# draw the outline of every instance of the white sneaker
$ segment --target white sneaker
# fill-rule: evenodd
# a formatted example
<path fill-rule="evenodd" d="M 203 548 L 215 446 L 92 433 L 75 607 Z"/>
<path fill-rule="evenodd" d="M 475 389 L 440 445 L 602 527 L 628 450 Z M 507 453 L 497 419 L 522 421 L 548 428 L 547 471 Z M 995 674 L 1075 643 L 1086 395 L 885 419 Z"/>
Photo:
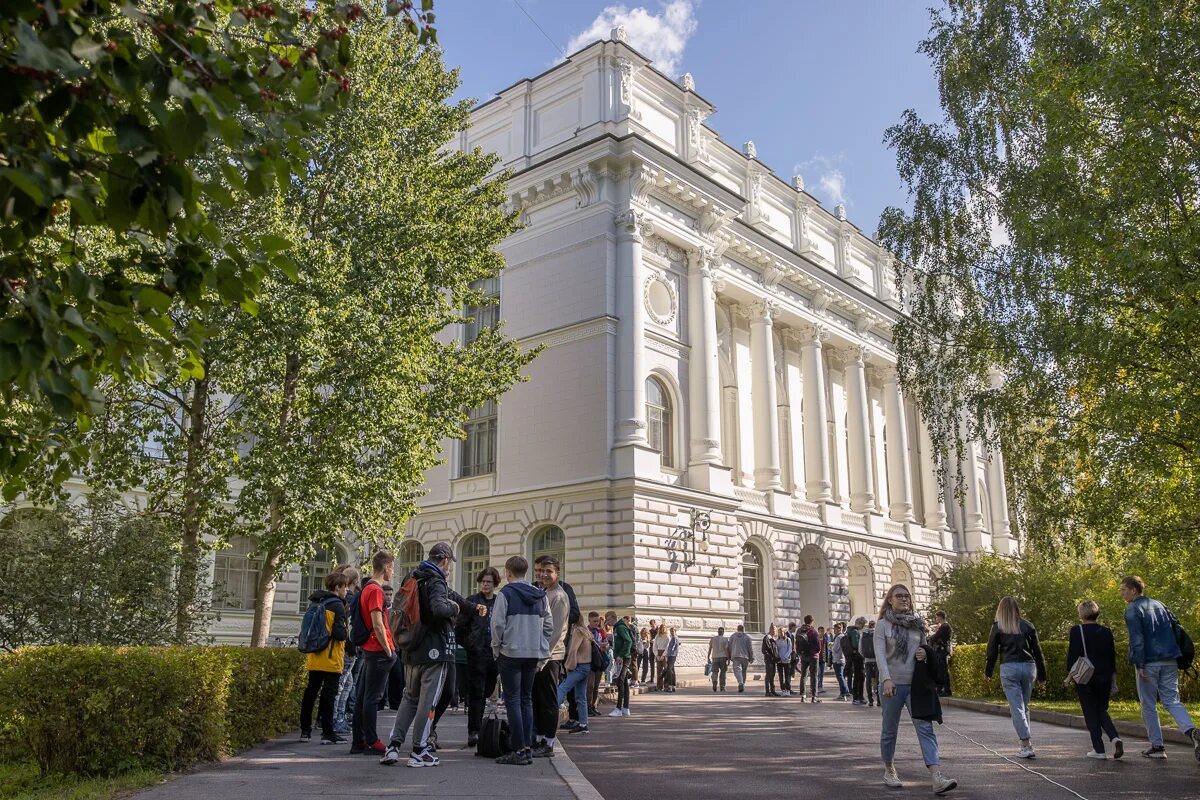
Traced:
<path fill-rule="evenodd" d="M 1031 759 L 1036 758 L 1036 753 L 1032 744 L 1022 745 L 1018 752 L 1018 758 Z"/>
<path fill-rule="evenodd" d="M 621 710 L 622 717 L 628 717 L 632 714 L 630 714 L 630 710 L 627 706 Z"/>
<path fill-rule="evenodd" d="M 892 788 L 902 788 L 903 784 L 899 777 L 893 763 L 885 766 L 884 777 L 883 781 L 885 786 Z"/>
<path fill-rule="evenodd" d="M 612 717 L 619 717 L 623 716 L 622 708 L 615 708 L 606 715 Z"/>
<path fill-rule="evenodd" d="M 942 772 L 938 771 L 932 775 L 932 788 L 934 793 L 938 795 L 942 795 L 956 788 L 958 784 L 956 780 L 944 776 Z"/>
<path fill-rule="evenodd" d="M 1107 755 L 1104 753 L 1091 751 L 1086 754 L 1086 757 L 1093 759 L 1100 760 L 1107 760 Z"/>
<path fill-rule="evenodd" d="M 399 761 L 400 757 L 399 750 L 393 746 L 389 746 L 385 752 L 379 763 L 383 765 L 393 765 Z"/>
<path fill-rule="evenodd" d="M 435 767 L 440 765 L 440 761 L 438 757 L 434 755 L 431 749 L 427 747 L 420 752 L 413 752 L 408 759 L 407 766 L 415 768 L 426 767 Z"/>

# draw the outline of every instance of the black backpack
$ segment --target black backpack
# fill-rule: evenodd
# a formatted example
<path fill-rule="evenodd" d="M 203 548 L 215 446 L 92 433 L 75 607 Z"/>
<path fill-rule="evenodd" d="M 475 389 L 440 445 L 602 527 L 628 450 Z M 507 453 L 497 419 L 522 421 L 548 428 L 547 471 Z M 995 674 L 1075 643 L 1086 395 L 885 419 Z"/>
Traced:
<path fill-rule="evenodd" d="M 596 674 L 605 668 L 605 656 L 598 643 L 593 637 L 591 644 L 591 671 Z"/>
<path fill-rule="evenodd" d="M 869 632 L 864 630 L 860 638 L 860 649 L 862 656 L 866 659 L 875 659 L 876 657 L 873 632 Z"/>
<path fill-rule="evenodd" d="M 371 636 L 372 631 L 363 618 L 360 606 L 361 597 L 366 587 L 365 582 L 363 586 L 352 598 L 349 604 L 350 627 L 349 634 L 350 642 L 357 647 L 364 646 Z"/>
<path fill-rule="evenodd" d="M 1177 659 L 1178 669 L 1183 672 L 1187 672 L 1192 669 L 1195 658 L 1195 647 L 1193 641 L 1176 616 L 1172 613 L 1168 612 L 1176 642 L 1182 654 Z"/>
<path fill-rule="evenodd" d="M 476 749 L 476 756 L 491 758 L 497 758 L 511 751 L 509 740 L 509 730 L 507 721 L 499 718 L 494 712 L 483 720 L 478 737 Z"/>

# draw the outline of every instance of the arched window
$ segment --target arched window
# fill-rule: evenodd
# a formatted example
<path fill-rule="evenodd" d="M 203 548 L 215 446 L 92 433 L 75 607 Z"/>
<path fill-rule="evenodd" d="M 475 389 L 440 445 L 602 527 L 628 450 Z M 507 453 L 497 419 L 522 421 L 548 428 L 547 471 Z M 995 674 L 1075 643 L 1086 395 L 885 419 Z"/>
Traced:
<path fill-rule="evenodd" d="M 646 379 L 646 409 L 648 445 L 659 452 L 662 467 L 674 467 L 673 428 L 673 413 L 667 389 L 658 378 L 652 377 Z"/>
<path fill-rule="evenodd" d="M 473 593 L 474 578 L 480 571 L 489 565 L 490 559 L 490 543 L 486 536 L 481 533 L 473 533 L 465 538 L 460 547 L 459 563 L 460 571 L 460 591 L 464 596 Z"/>
<path fill-rule="evenodd" d="M 397 586 L 416 568 L 424 556 L 423 547 L 420 542 L 414 539 L 406 539 L 401 544 L 394 573 L 394 580 Z"/>
<path fill-rule="evenodd" d="M 765 618 L 765 606 L 762 593 L 762 577 L 764 560 L 760 550 L 754 544 L 748 543 L 744 547 L 741 560 L 743 599 L 745 618 L 745 625 L 748 631 L 761 632 L 766 629 Z"/>
<path fill-rule="evenodd" d="M 324 588 L 324 579 L 335 566 L 334 562 L 337 558 L 336 551 L 322 548 L 317 550 L 309 560 L 302 566 L 301 577 L 301 590 L 299 600 L 299 610 L 302 614 L 308 607 L 308 598 L 313 592 Z"/>
<path fill-rule="evenodd" d="M 253 609 L 255 601 L 258 580 L 262 565 L 262 557 L 252 556 L 255 541 L 248 537 L 233 537 L 228 548 L 219 550 L 214 554 L 212 603 L 214 608 L 226 610 L 238 610 Z"/>
<path fill-rule="evenodd" d="M 530 562 L 531 566 L 541 555 L 551 556 L 558 560 L 560 567 L 560 580 L 565 578 L 565 535 L 562 529 L 557 526 L 550 525 L 537 530 L 531 539 L 531 553 Z"/>

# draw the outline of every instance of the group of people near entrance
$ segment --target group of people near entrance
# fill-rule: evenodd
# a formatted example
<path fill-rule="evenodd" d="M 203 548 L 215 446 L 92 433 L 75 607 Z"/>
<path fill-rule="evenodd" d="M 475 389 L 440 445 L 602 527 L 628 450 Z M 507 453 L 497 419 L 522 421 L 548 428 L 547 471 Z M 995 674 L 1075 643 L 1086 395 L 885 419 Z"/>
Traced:
<path fill-rule="evenodd" d="M 375 553 L 371 577 L 363 582 L 353 566 L 338 567 L 308 599 L 327 627 L 329 647 L 308 654 L 309 679 L 301 705 L 301 740 L 310 740 L 316 703 L 323 745 L 351 741 L 351 752 L 376 756 L 385 766 L 399 762 L 410 734 L 407 762 L 410 767 L 438 766 L 436 725 L 452 701 L 462 693 L 455 654 L 465 653 L 469 747 L 474 745 L 482 727 L 486 699 L 500 686 L 508 719 L 509 751 L 495 760 L 505 765 L 529 765 L 535 757 L 553 756 L 558 743 L 560 707 L 569 700 L 569 720 L 560 727 L 571 732 L 587 734 L 602 674 L 616 688 L 616 704 L 609 717 L 629 716 L 629 690 L 638 670 L 661 691 L 673 691 L 679 643 L 674 628 L 636 629 L 630 616 L 592 612 L 584 623 L 573 589 L 560 579 L 560 564 L 551 555 L 536 558 L 532 583 L 527 560 L 517 555 L 505 561 L 503 585 L 497 570 L 488 566 L 477 575 L 478 593 L 463 599 L 446 582 L 455 558 L 449 543 L 438 543 L 393 592 L 395 560 L 388 552 Z M 936 795 L 955 789 L 958 782 L 942 773 L 933 721 L 942 722 L 940 698 L 950 693 L 947 666 L 952 631 L 941 613 L 931 634 L 924 618 L 913 611 L 910 588 L 899 583 L 888 590 L 876 619 L 825 630 L 806 615 L 802 624 L 772 625 L 757 646 L 741 625 L 727 638 L 723 627 L 709 642 L 706 667 L 714 692 L 724 691 L 730 668 L 742 693 L 757 652 L 764 658 L 768 696 L 793 696 L 792 680 L 799 668 L 799 697 L 816 703 L 828 667 L 839 682 L 838 700 L 882 708 L 880 747 L 886 787 L 903 786 L 894 762 L 901 711 L 907 708 Z M 1151 759 L 1167 758 L 1156 706 L 1161 703 L 1187 737 L 1200 762 L 1200 735 L 1179 698 L 1179 621 L 1160 603 L 1146 596 L 1143 580 L 1132 575 L 1121 582 L 1132 664 L 1150 745 L 1142 754 Z M 1123 744 L 1107 709 L 1116 688 L 1117 657 L 1112 631 L 1099 623 L 1100 607 L 1092 600 L 1078 604 L 1080 623 L 1070 630 L 1067 662 L 1092 741 L 1088 758 L 1107 759 L 1104 736 L 1111 741 L 1114 759 L 1124 756 Z M 990 680 L 997 667 L 1019 742 L 1018 757 L 1035 758 L 1029 710 L 1033 687 L 1046 681 L 1046 666 L 1035 627 L 1021 616 L 1016 599 L 1005 596 L 998 605 L 987 648 L 986 675 Z M 377 729 L 377 713 L 400 662 L 403 688 L 394 725 L 386 740 Z M 418 609 L 401 635 L 392 631 L 402 594 Z"/>

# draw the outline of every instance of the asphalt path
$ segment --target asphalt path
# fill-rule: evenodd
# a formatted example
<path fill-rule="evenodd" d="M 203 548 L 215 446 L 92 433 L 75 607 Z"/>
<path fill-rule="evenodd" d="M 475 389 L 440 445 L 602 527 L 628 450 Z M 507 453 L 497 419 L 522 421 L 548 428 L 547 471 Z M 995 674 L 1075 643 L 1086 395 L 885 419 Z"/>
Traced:
<path fill-rule="evenodd" d="M 565 737 L 566 752 L 606 800 L 757 800 L 761 798 L 830 798 L 834 800 L 932 795 L 928 778 L 908 715 L 902 718 L 896 760 L 904 789 L 884 788 L 879 752 L 880 709 L 829 701 L 813 705 L 794 698 L 764 698 L 760 682 L 756 692 L 713 694 L 709 689 L 682 689 L 670 695 L 650 694 L 633 697 L 629 718 L 600 717 L 592 722 L 590 735 Z M 1009 718 L 946 708 L 944 725 L 936 726 L 944 772 L 960 782 L 949 797 L 982 800 L 1100 800 L 1104 798 L 1155 798 L 1159 800 L 1200 800 L 1200 768 L 1190 748 L 1168 743 L 1168 761 L 1152 761 L 1139 755 L 1146 741 L 1126 738 L 1124 760 L 1097 761 L 1083 756 L 1092 747 L 1085 731 L 1037 723 L 1031 727 L 1038 758 L 1028 761 L 1015 759 L 1017 741 Z"/>

